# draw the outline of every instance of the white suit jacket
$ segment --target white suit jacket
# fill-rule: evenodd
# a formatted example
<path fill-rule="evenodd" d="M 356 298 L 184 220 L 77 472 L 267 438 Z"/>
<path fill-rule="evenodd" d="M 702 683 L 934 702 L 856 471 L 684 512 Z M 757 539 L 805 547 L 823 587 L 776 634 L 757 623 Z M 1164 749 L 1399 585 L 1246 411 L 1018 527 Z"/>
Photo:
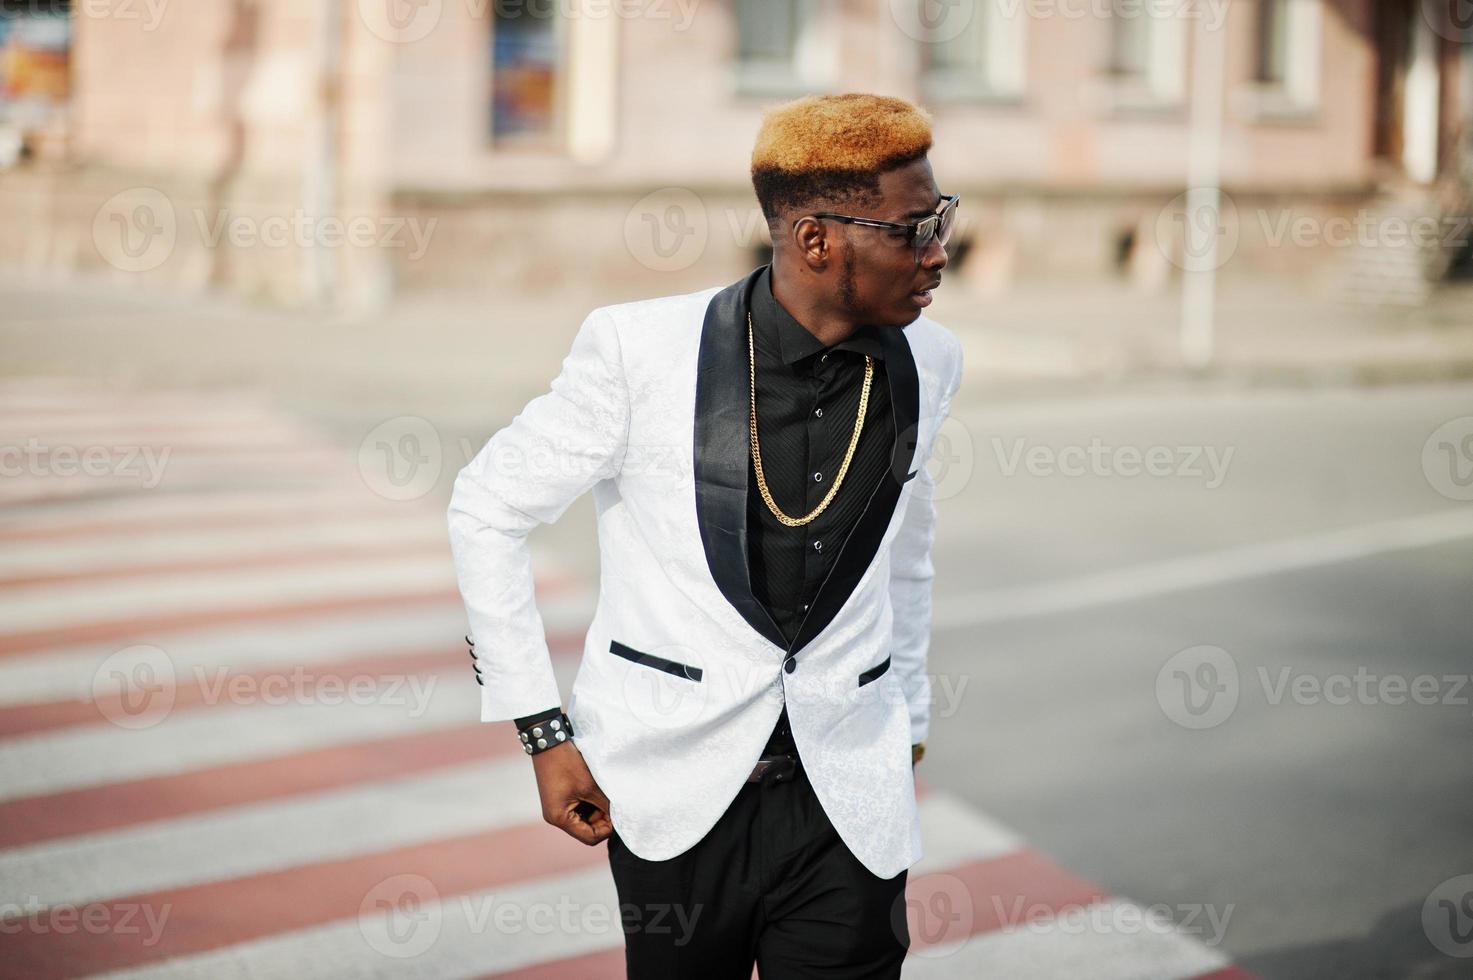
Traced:
<path fill-rule="evenodd" d="M 912 865 L 922 854 L 909 746 L 926 736 L 930 696 L 926 667 L 930 622 L 934 512 L 932 479 L 924 465 L 961 380 L 961 347 L 953 333 L 923 315 L 903 328 L 881 329 L 897 435 L 890 472 L 880 479 L 790 646 L 751 590 L 747 556 L 750 394 L 745 313 L 761 267 L 727 287 L 598 308 L 585 319 L 549 391 L 532 401 L 457 474 L 448 511 L 451 544 L 482 683 L 482 721 L 513 719 L 564 702 L 589 770 L 610 799 L 612 822 L 633 854 L 659 861 L 685 852 L 709 831 L 745 783 L 786 701 L 795 743 L 817 797 L 843 842 L 871 872 L 887 879 Z M 552 522 L 590 488 L 595 498 L 600 559 L 600 587 L 571 696 L 565 703 L 556 685 L 534 591 L 527 534 L 539 522 Z"/>

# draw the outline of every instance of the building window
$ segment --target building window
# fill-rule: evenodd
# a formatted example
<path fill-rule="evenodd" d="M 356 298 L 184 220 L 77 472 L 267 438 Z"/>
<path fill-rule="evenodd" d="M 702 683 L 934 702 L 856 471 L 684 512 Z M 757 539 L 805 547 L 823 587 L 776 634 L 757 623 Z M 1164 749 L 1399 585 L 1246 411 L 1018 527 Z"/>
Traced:
<path fill-rule="evenodd" d="M 1289 23 L 1287 0 L 1260 0 L 1256 26 L 1257 44 L 1256 79 L 1262 83 L 1281 84 L 1285 81 L 1286 57 Z"/>
<path fill-rule="evenodd" d="M 1151 22 L 1139 13 L 1117 13 L 1110 20 L 1110 46 L 1107 73 L 1119 77 L 1145 79 L 1150 68 Z"/>
<path fill-rule="evenodd" d="M 45 142 L 46 134 L 61 124 L 69 95 L 71 31 L 68 6 L 63 0 L 0 0 L 0 170 L 15 164 L 26 153 L 35 151 L 39 143 Z"/>
<path fill-rule="evenodd" d="M 971 15 L 955 21 L 943 18 L 921 41 L 925 72 L 925 86 L 928 97 L 936 99 L 1016 99 L 1022 95 L 1025 87 L 1027 13 L 1021 7 L 1009 13 L 1007 5 L 995 3 L 980 3 L 969 9 Z"/>
<path fill-rule="evenodd" d="M 1160 5 L 1122 3 L 1117 0 L 1111 9 L 1103 71 L 1108 107 L 1115 109 L 1178 107 L 1184 97 L 1186 22 L 1176 7 L 1164 8 Z"/>
<path fill-rule="evenodd" d="M 755 94 L 783 94 L 807 91 L 820 86 L 832 73 L 832 51 L 824 47 L 818 27 L 818 0 L 736 0 L 737 86 L 740 91 Z"/>
<path fill-rule="evenodd" d="M 1312 114 L 1319 101 L 1320 42 L 1320 10 L 1323 0 L 1257 0 L 1255 31 L 1255 56 L 1252 82 L 1237 96 L 1245 115 L 1251 118 L 1302 118 Z"/>
<path fill-rule="evenodd" d="M 491 134 L 493 143 L 551 145 L 560 144 L 563 63 L 563 23 L 551 7 L 493 4 L 491 96 Z"/>

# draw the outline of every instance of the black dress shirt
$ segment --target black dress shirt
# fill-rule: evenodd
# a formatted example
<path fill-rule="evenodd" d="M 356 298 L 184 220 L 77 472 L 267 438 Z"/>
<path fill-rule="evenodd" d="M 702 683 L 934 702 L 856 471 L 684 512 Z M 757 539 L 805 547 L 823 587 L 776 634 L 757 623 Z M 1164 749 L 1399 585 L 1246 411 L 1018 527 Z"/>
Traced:
<path fill-rule="evenodd" d="M 770 265 L 754 283 L 751 304 L 756 370 L 757 419 L 765 482 L 777 506 L 790 517 L 804 517 L 824 499 L 839 471 L 853 433 L 863 384 L 866 353 L 873 359 L 873 373 L 865 418 L 854 454 L 839 491 L 822 514 L 804 526 L 790 528 L 777 520 L 761 497 L 750 453 L 748 460 L 748 556 L 753 596 L 767 608 L 790 645 L 815 597 L 834 564 L 847 537 L 890 464 L 896 431 L 882 349 L 874 325 L 861 325 L 849 338 L 826 347 L 777 302 L 771 291 Z M 556 707 L 515 720 L 518 728 L 559 715 Z"/>
<path fill-rule="evenodd" d="M 895 428 L 882 350 L 873 325 L 860 326 L 849 338 L 826 347 L 779 304 L 771 292 L 769 267 L 755 282 L 751 301 L 756 359 L 757 419 L 765 482 L 777 506 L 789 517 L 805 516 L 821 502 L 837 476 L 854 430 L 868 353 L 874 367 L 866 413 L 856 450 L 838 492 L 823 513 L 806 525 L 791 528 L 778 521 L 759 494 L 754 466 L 749 459 L 748 550 L 753 596 L 766 607 L 791 644 L 813 600 L 835 562 L 843 544 L 890 463 Z"/>

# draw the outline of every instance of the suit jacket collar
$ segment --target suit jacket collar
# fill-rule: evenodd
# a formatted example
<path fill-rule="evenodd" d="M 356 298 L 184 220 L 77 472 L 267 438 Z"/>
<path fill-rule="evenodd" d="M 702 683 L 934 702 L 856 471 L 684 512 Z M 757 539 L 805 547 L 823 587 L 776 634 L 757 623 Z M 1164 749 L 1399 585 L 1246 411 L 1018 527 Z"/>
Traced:
<path fill-rule="evenodd" d="M 747 501 L 750 460 L 750 396 L 746 322 L 756 287 L 769 266 L 760 267 L 716 293 L 707 305 L 700 339 L 696 381 L 693 456 L 697 520 L 710 573 L 722 594 L 752 628 L 792 656 L 828 625 L 875 557 L 906 478 L 913 475 L 919 412 L 919 387 L 913 354 L 902 329 L 876 329 L 872 337 L 886 358 L 896 438 L 887 475 L 881 479 L 841 549 L 840 555 L 810 606 L 791 647 L 765 607 L 752 594 L 748 554 Z"/>

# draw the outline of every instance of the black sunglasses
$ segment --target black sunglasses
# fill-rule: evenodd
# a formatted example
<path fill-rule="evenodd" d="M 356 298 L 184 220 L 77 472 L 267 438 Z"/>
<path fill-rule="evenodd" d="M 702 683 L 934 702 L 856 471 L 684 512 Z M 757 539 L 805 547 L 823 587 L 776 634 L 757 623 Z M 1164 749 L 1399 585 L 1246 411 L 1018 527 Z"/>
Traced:
<path fill-rule="evenodd" d="M 904 233 L 904 244 L 912 245 L 918 253 L 927 247 L 934 239 L 944 246 L 948 241 L 954 227 L 959 195 L 943 195 L 941 210 L 914 223 L 897 223 L 872 218 L 852 216 L 829 212 L 816 212 L 810 217 L 835 220 L 847 223 L 890 230 Z"/>

